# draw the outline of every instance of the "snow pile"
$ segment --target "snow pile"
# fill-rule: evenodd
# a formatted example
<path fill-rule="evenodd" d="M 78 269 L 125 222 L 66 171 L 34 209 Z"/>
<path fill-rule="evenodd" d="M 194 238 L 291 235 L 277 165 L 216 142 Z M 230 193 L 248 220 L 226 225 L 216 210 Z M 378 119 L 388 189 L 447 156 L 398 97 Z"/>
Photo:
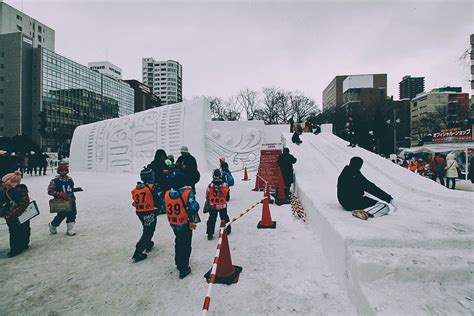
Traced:
<path fill-rule="evenodd" d="M 345 288 L 360 313 L 405 314 L 429 314 L 439 312 L 450 314 L 469 314 L 472 296 L 473 228 L 472 204 L 474 200 L 472 193 L 451 190 L 396 165 L 389 161 L 363 149 L 347 147 L 346 142 L 330 133 L 330 128 L 324 128 L 320 135 L 302 134 L 303 145 L 299 146 L 291 144 L 291 134 L 284 134 L 291 152 L 298 158 L 295 168 L 297 193 L 308 215 L 309 221 L 322 240 L 324 250 L 333 272 Z M 398 211 L 392 215 L 366 221 L 362 221 L 353 217 L 338 204 L 336 188 L 338 174 L 354 155 L 364 158 L 362 172 L 367 178 L 392 195 L 399 205 Z"/>

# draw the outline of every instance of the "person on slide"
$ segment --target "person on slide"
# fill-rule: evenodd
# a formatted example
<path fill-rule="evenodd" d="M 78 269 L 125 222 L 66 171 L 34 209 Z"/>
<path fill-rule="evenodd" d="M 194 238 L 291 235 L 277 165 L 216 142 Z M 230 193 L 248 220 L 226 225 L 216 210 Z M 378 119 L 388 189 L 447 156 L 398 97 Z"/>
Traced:
<path fill-rule="evenodd" d="M 370 181 L 365 178 L 360 171 L 363 164 L 362 158 L 358 157 L 353 157 L 350 161 L 349 165 L 345 166 L 338 178 L 337 191 L 338 202 L 342 205 L 346 211 L 351 211 L 353 216 L 361 219 L 366 220 L 370 217 L 378 217 L 389 214 L 391 208 L 393 212 L 396 208 L 392 196 L 387 193 Z M 374 196 L 385 202 L 384 203 L 365 196 L 365 192 L 369 193 Z M 385 203 L 390 203 L 393 206 L 391 207 Z"/>

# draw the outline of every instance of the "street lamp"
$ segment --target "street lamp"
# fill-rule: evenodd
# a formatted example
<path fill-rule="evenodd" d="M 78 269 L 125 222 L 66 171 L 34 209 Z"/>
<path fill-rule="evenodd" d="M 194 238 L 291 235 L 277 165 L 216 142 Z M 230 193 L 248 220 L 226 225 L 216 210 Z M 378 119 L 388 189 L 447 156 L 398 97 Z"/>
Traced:
<path fill-rule="evenodd" d="M 391 121 L 390 119 L 385 122 L 388 124 L 393 124 L 393 138 L 394 142 L 393 147 L 393 151 L 396 155 L 396 124 L 400 123 L 400 118 L 396 119 L 396 115 L 395 106 L 393 109 L 393 118 Z"/>

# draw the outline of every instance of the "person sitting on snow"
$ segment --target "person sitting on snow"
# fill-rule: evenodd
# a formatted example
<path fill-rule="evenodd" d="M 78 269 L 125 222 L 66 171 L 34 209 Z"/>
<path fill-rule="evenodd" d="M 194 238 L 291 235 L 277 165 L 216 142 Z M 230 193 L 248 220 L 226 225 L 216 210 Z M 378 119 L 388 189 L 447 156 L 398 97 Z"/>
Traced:
<path fill-rule="evenodd" d="M 303 132 L 301 125 L 298 124 L 296 127 L 296 129 L 292 136 L 292 142 L 298 145 L 300 145 L 302 143 L 302 139 L 301 141 L 300 136 Z"/>
<path fill-rule="evenodd" d="M 374 196 L 387 203 L 394 205 L 392 196 L 390 195 L 368 180 L 361 174 L 360 170 L 363 164 L 362 158 L 358 157 L 353 157 L 350 161 L 349 165 L 344 168 L 338 178 L 337 189 L 337 194 L 338 200 L 341 205 L 345 209 L 352 212 L 352 215 L 361 219 L 365 220 L 369 217 L 379 217 L 388 214 L 389 210 L 389 205 L 377 201 L 364 195 L 365 192 L 369 193 Z"/>

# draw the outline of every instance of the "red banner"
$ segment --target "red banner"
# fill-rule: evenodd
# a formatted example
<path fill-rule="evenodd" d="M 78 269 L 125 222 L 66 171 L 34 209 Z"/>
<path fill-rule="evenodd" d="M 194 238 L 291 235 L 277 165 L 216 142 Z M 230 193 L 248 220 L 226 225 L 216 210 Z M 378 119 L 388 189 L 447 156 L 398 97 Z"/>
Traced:
<path fill-rule="evenodd" d="M 463 127 L 444 129 L 438 132 L 434 132 L 432 138 L 433 142 L 449 142 L 468 141 L 473 140 L 472 126 L 470 127 Z"/>
<path fill-rule="evenodd" d="M 262 144 L 262 149 L 261 149 L 259 166 L 257 176 L 267 181 L 269 186 L 269 190 L 273 192 L 275 191 L 279 181 L 279 176 L 280 170 L 277 162 L 280 154 L 282 154 L 282 144 L 278 143 L 274 144 Z M 264 190 L 265 186 L 264 181 L 257 181 L 257 185 L 256 189 L 260 190 Z"/>

